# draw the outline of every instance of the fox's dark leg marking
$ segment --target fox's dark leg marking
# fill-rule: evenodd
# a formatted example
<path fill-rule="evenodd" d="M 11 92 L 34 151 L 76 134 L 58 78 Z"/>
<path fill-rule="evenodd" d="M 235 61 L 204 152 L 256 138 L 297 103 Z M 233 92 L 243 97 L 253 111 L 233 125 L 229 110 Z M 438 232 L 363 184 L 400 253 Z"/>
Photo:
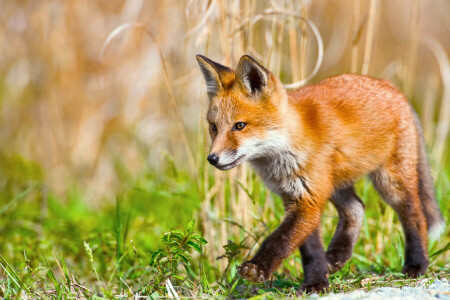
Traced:
<path fill-rule="evenodd" d="M 348 259 L 350 259 L 356 242 L 358 238 L 364 215 L 364 205 L 361 200 L 356 194 L 353 186 L 347 187 L 335 190 L 331 198 L 330 199 L 338 211 L 339 216 L 339 220 L 336 231 L 328 248 L 326 253 L 326 257 L 328 262 L 328 269 L 330 273 L 335 273 L 343 267 Z"/>
<path fill-rule="evenodd" d="M 414 178 L 415 174 L 404 175 L 394 166 L 385 166 L 371 174 L 371 176 L 374 186 L 385 201 L 395 209 L 403 228 L 405 237 L 405 263 L 402 272 L 411 277 L 415 277 L 425 274 L 428 264 L 427 241 L 427 225 L 420 201 L 417 184 L 407 179 Z"/>
<path fill-rule="evenodd" d="M 329 285 L 327 263 L 319 229 L 318 229 L 309 236 L 304 244 L 299 247 L 303 266 L 304 276 L 304 280 L 297 293 L 301 293 L 305 292 L 308 293 L 324 291 Z"/>
<path fill-rule="evenodd" d="M 404 265 L 402 269 L 402 273 L 414 278 L 422 275 L 426 272 L 429 262 L 427 257 L 427 253 L 423 249 L 423 239 L 420 235 L 419 231 L 414 229 L 411 230 L 411 226 L 403 225 L 405 220 L 399 216 L 400 219 L 403 219 L 402 223 L 405 233 L 406 240 L 405 257 L 405 261 Z"/>
<path fill-rule="evenodd" d="M 286 205 L 286 214 L 284 219 L 280 226 L 262 243 L 260 248 L 253 258 L 249 261 L 243 263 L 238 269 L 238 273 L 245 279 L 255 282 L 262 282 L 268 279 L 274 270 L 281 264 L 282 260 L 289 256 L 293 250 L 306 241 L 309 235 L 319 226 L 322 206 L 312 206 L 309 203 L 295 200 L 290 205 Z"/>
<path fill-rule="evenodd" d="M 240 276 L 248 280 L 255 282 L 263 282 L 267 280 L 272 273 L 279 265 L 285 257 L 286 258 L 292 251 L 292 241 L 295 227 L 299 220 L 299 216 L 294 212 L 288 212 L 280 226 L 262 243 L 260 248 L 253 258 L 249 261 L 243 263 L 238 269 Z"/>

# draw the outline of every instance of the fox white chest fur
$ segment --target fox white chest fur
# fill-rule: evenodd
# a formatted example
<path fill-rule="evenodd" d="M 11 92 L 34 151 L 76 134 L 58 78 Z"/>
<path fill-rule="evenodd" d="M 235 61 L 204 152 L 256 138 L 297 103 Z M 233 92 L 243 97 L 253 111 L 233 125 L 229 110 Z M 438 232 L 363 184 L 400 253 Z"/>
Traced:
<path fill-rule="evenodd" d="M 249 160 L 255 170 L 270 190 L 277 194 L 292 197 L 299 197 L 306 192 L 305 179 L 299 174 L 306 161 L 306 155 L 294 149 L 290 143 L 289 137 L 287 133 L 280 130 L 274 131 L 269 131 L 267 135 L 264 139 L 255 139 L 249 142 L 245 142 L 239 149 L 239 153 L 251 157 Z"/>

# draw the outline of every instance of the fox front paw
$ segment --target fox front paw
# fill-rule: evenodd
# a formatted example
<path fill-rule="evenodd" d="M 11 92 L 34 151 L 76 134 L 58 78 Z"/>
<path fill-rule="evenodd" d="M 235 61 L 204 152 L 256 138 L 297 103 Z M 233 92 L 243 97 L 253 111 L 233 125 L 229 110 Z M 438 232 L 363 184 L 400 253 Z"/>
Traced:
<path fill-rule="evenodd" d="M 268 278 L 268 274 L 262 270 L 262 268 L 255 264 L 248 261 L 241 264 L 238 268 L 238 272 L 240 276 L 244 279 L 254 282 L 259 283 L 266 281 Z"/>

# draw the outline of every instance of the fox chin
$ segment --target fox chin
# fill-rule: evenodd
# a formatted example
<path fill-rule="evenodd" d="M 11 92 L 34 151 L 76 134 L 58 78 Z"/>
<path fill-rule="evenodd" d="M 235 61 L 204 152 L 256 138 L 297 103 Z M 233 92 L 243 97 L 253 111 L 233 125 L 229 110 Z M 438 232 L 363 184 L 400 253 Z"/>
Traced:
<path fill-rule="evenodd" d="M 318 83 L 288 92 L 278 78 L 249 55 L 242 56 L 235 70 L 213 61 L 201 55 L 196 55 L 197 60 L 205 80 L 209 103 L 206 117 L 212 144 L 207 160 L 219 170 L 228 170 L 246 161 L 250 163 L 269 189 L 281 196 L 286 210 L 284 219 L 278 228 L 263 242 L 254 257 L 240 266 L 238 272 L 242 278 L 255 282 L 264 282 L 296 248 L 300 250 L 304 272 L 304 280 L 298 292 L 315 292 L 325 290 L 329 285 L 328 276 L 342 268 L 352 255 L 354 246 L 358 238 L 364 215 L 364 204 L 355 192 L 354 183 L 363 176 L 368 176 L 383 200 L 394 208 L 403 227 L 405 238 L 405 261 L 402 272 L 411 277 L 416 277 L 425 273 L 428 266 L 428 232 L 444 226 L 444 221 L 435 199 L 434 187 L 426 154 L 422 130 L 416 114 L 403 94 L 391 82 L 354 74 L 346 74 L 326 79 Z M 334 236 L 325 252 L 320 235 L 320 221 L 325 204 L 329 199 L 339 212 L 339 222 Z"/>

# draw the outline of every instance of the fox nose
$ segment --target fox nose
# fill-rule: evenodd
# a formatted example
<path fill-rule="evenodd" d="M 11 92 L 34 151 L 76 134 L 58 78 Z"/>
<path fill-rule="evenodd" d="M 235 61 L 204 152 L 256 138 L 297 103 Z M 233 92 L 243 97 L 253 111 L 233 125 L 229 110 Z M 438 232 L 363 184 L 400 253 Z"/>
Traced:
<path fill-rule="evenodd" d="M 215 154 L 210 154 L 207 158 L 207 159 L 211 165 L 215 166 L 215 164 L 216 166 L 219 160 L 219 157 Z"/>

